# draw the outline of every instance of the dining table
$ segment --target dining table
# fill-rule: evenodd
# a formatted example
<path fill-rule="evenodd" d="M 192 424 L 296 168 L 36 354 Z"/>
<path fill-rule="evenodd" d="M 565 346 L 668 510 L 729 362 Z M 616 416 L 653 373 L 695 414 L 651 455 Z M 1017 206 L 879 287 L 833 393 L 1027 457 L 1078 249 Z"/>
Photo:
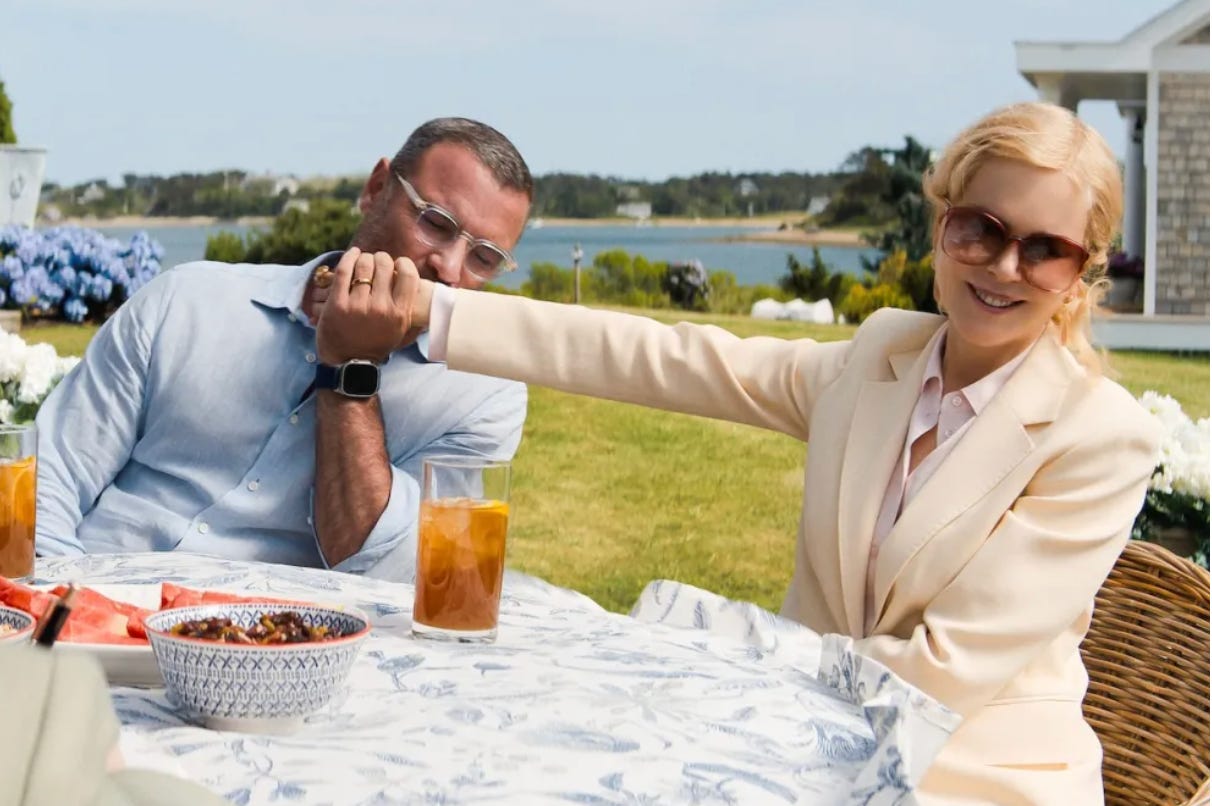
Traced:
<path fill-rule="evenodd" d="M 110 681 L 112 700 L 122 726 L 120 743 L 128 766 L 162 770 L 196 781 L 235 804 L 752 804 L 912 804 L 912 789 L 960 721 L 958 715 L 859 652 L 850 637 L 819 634 L 758 607 L 667 579 L 648 584 L 630 614 L 608 612 L 587 596 L 511 570 L 506 572 L 496 641 L 480 643 L 443 642 L 412 636 L 413 585 L 320 569 L 167 552 L 38 558 L 34 582 L 127 585 L 160 583 L 353 607 L 368 615 L 372 627 L 339 695 L 290 734 L 211 731 L 178 710 L 161 686 Z"/>

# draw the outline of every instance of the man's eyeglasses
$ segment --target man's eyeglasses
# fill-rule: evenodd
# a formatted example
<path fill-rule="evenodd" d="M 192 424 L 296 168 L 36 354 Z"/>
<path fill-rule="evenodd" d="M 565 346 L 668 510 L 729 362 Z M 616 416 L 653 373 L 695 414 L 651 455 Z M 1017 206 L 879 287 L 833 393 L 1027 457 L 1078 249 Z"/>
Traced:
<path fill-rule="evenodd" d="M 419 236 L 429 245 L 439 248 L 448 247 L 461 237 L 469 242 L 469 246 L 464 262 L 464 269 L 482 280 L 491 280 L 503 272 L 515 270 L 518 264 L 509 252 L 488 240 L 476 238 L 465 231 L 455 217 L 445 210 L 422 199 L 413 186 L 398 173 L 393 172 L 403 188 L 409 200 L 417 211 L 416 223 Z"/>
<path fill-rule="evenodd" d="M 989 212 L 973 207 L 949 207 L 943 217 L 940 243 L 943 253 L 960 263 L 975 266 L 988 265 L 1001 256 L 1010 245 L 1017 245 L 1019 269 L 1026 283 L 1048 292 L 1066 291 L 1083 270 L 1090 255 L 1084 247 L 1062 236 L 1045 233 L 1036 233 L 1023 236 L 1011 236 L 1006 225 Z"/>

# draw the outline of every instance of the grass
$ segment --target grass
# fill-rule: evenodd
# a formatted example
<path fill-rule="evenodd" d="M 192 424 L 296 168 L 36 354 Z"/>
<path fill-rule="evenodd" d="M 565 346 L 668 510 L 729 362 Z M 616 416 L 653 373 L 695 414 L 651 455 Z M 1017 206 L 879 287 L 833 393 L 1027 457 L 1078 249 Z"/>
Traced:
<path fill-rule="evenodd" d="M 516 456 L 509 561 L 515 567 L 587 594 L 609 609 L 626 612 L 649 579 L 675 579 L 777 610 L 790 575 L 802 489 L 803 445 L 789 438 L 747 427 L 582 398 L 534 387 L 522 446 Z M 1189 356 L 1128 352 L 1112 355 L 1120 382 L 1136 395 L 1149 388 L 1173 395 L 1193 418 L 1209 415 L 1209 362 L 1207 354 Z M 854 328 L 755 320 L 748 317 L 650 311 L 661 321 L 689 320 L 717 324 L 743 336 L 760 335 L 827 340 L 848 337 Z M 24 330 L 26 340 L 52 342 L 61 354 L 81 354 L 94 330 L 86 327 L 59 325 Z"/>

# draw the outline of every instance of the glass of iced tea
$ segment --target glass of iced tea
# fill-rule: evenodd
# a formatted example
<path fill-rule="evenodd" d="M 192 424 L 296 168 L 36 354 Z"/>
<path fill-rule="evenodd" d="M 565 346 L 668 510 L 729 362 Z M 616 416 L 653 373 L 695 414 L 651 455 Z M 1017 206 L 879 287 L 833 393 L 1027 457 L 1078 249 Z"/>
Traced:
<path fill-rule="evenodd" d="M 33 423 L 0 425 L 0 577 L 23 579 L 32 575 L 34 566 L 34 547 L 35 539 L 37 430 Z"/>
<path fill-rule="evenodd" d="M 413 629 L 415 636 L 462 641 L 492 641 L 496 638 L 509 509 L 510 462 L 466 457 L 437 456 L 423 459 Z"/>

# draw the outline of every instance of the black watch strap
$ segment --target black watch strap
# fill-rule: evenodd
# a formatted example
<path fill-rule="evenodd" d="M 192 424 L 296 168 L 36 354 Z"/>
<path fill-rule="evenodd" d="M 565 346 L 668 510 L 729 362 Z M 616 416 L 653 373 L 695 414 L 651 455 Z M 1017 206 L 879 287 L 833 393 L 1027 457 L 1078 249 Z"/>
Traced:
<path fill-rule="evenodd" d="M 315 378 L 312 388 L 332 390 L 337 389 L 340 379 L 341 367 L 318 363 L 317 362 Z"/>

